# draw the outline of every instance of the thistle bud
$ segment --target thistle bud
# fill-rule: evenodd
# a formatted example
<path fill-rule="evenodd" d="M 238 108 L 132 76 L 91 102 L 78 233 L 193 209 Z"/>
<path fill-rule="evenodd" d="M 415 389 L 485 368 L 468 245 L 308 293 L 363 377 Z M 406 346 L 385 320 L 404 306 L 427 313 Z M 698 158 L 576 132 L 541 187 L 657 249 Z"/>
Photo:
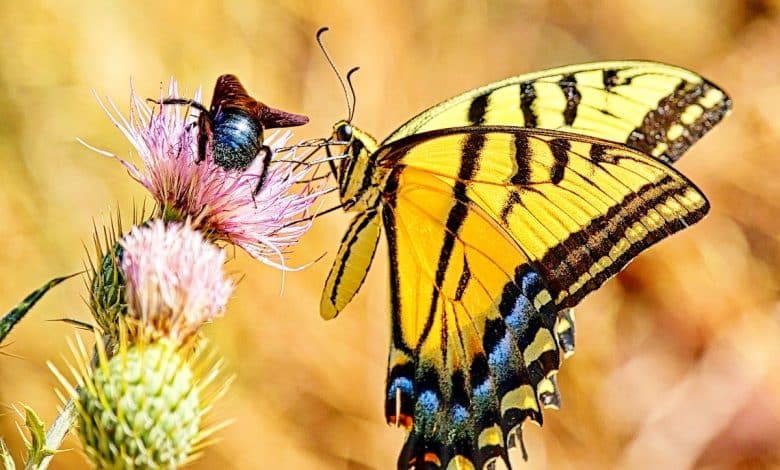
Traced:
<path fill-rule="evenodd" d="M 90 278 L 90 290 L 91 294 L 90 305 L 94 317 L 102 331 L 108 334 L 113 338 L 117 338 L 120 319 L 126 312 L 127 308 L 124 296 L 125 286 L 125 280 L 119 265 L 123 252 L 122 246 L 115 242 L 101 257 L 97 266 L 93 268 Z"/>
<path fill-rule="evenodd" d="M 122 348 L 110 359 L 103 355 L 97 368 L 82 378 L 84 384 L 78 389 L 79 433 L 88 457 L 97 468 L 175 468 L 191 454 L 198 441 L 202 415 L 207 407 L 201 400 L 198 379 L 182 351 L 172 341 L 163 340 L 150 344 L 137 344 L 129 348 Z"/>

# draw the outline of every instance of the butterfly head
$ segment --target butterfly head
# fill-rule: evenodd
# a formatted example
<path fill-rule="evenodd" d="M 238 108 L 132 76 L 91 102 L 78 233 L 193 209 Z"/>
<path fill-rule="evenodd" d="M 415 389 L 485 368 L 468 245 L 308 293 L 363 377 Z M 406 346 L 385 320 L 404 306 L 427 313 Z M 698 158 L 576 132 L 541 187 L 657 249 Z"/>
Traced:
<path fill-rule="evenodd" d="M 371 207 L 375 204 L 378 196 L 378 185 L 384 175 L 374 166 L 373 155 L 378 147 L 376 140 L 372 137 L 354 126 L 348 121 L 343 120 L 336 123 L 333 128 L 333 134 L 327 147 L 330 160 L 331 170 L 338 183 L 341 202 L 344 209 L 348 210 L 354 208 L 360 210 Z"/>
<path fill-rule="evenodd" d="M 354 135 L 354 131 L 352 125 L 349 121 L 344 120 L 340 120 L 334 125 L 333 132 L 332 141 L 337 145 L 342 145 L 346 147 L 352 142 Z"/>

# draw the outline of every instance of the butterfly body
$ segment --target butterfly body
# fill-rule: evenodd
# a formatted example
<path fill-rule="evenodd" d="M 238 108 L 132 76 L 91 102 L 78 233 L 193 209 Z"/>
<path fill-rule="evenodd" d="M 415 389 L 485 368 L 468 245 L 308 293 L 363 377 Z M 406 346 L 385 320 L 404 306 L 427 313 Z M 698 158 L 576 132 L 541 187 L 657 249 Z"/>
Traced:
<path fill-rule="evenodd" d="M 340 121 L 334 125 L 333 139 L 340 142 L 344 142 L 343 152 L 349 152 L 348 157 L 340 160 L 338 169 L 334 164 L 331 171 L 338 176 L 339 194 L 342 207 L 345 211 L 367 211 L 378 207 L 381 190 L 385 185 L 389 170 L 376 164 L 376 152 L 378 145 L 375 139 L 346 121 Z"/>
<path fill-rule="evenodd" d="M 344 208 L 357 213 L 343 239 L 322 295 L 321 315 L 333 319 L 357 293 L 371 264 L 381 232 L 385 233 L 390 261 L 390 345 L 385 402 L 386 421 L 405 428 L 409 434 L 399 457 L 399 468 L 480 468 L 499 459 L 509 465 L 508 449 L 513 441 L 522 447 L 521 426 L 526 419 L 542 424 L 542 408 L 561 404 L 555 377 L 562 358 L 574 352 L 572 307 L 622 269 L 642 250 L 703 218 L 710 206 L 694 185 L 669 165 L 725 115 L 731 102 L 720 89 L 687 70 L 650 62 L 610 62 L 570 66 L 513 78 L 464 93 L 417 115 L 380 143 L 345 121 L 336 124 L 332 140 L 343 144 L 344 159 L 333 167 Z"/>

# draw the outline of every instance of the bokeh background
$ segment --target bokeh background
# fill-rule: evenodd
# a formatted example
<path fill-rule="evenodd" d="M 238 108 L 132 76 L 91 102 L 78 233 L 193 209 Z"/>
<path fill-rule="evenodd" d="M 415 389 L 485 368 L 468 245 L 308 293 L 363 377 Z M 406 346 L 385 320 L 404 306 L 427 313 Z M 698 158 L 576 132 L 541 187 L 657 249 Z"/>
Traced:
<path fill-rule="evenodd" d="M 111 97 L 126 110 L 131 78 L 140 95 L 159 96 L 160 84 L 173 75 L 186 93 L 203 84 L 207 100 L 218 74 L 235 72 L 255 96 L 272 105 L 310 115 L 312 124 L 295 132 L 298 139 L 328 136 L 332 122 L 347 115 L 342 91 L 313 39 L 318 26 L 329 25 L 326 43 L 342 71 L 358 64 L 356 124 L 382 137 L 418 111 L 456 93 L 506 76 L 575 62 L 627 58 L 659 60 L 695 69 L 727 90 L 734 100 L 734 112 L 677 164 L 709 196 L 713 212 L 704 221 L 643 254 L 615 279 L 585 300 L 577 310 L 577 352 L 559 374 L 564 408 L 546 413 L 544 428 L 529 427 L 525 434 L 531 460 L 518 468 L 707 468 L 780 468 L 780 202 L 780 4 L 776 1 L 659 1 L 307 2 L 123 1 L 101 2 L 34 0 L 2 3 L 0 21 L 0 311 L 6 310 L 50 277 L 80 270 L 93 225 L 106 223 L 118 208 L 126 214 L 147 196 L 118 163 L 77 145 L 75 137 L 125 156 L 131 148 L 98 107 L 91 90 Z M 335 213 L 319 220 L 292 257 L 299 265 L 326 253 L 325 258 L 306 271 L 287 275 L 285 292 L 280 295 L 281 275 L 237 252 L 229 270 L 243 277 L 227 314 L 206 331 L 238 380 L 219 404 L 213 418 L 235 420 L 192 468 L 393 469 L 404 432 L 385 426 L 382 405 L 388 337 L 385 244 L 361 293 L 339 319 L 325 323 L 318 315 L 319 292 L 348 218 Z M 78 334 L 71 326 L 49 320 L 66 316 L 89 321 L 82 282 L 73 280 L 56 289 L 14 330 L 0 356 L 0 432 L 18 459 L 24 450 L 11 406 L 24 401 L 51 423 L 56 413 L 55 380 L 45 361 L 61 366 L 68 353 L 66 338 Z M 86 466 L 72 435 L 51 468 L 66 469 Z"/>

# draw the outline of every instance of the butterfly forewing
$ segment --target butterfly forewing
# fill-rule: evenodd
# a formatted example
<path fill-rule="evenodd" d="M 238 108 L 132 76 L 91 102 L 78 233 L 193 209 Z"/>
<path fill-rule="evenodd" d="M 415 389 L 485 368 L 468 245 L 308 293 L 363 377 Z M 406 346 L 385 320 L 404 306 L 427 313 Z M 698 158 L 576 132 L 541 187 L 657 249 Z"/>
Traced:
<path fill-rule="evenodd" d="M 559 308 L 572 306 L 618 271 L 640 251 L 667 236 L 701 219 L 709 209 L 707 201 L 694 185 L 669 166 L 624 146 L 563 132 L 500 127 L 475 127 L 444 130 L 413 136 L 389 146 L 386 156 L 380 148 L 378 161 L 422 170 L 441 179 L 448 178 L 462 187 L 465 199 L 478 205 L 510 235 L 530 261 L 538 264 Z M 453 149 L 464 149 L 460 159 L 475 159 L 474 170 L 468 175 L 463 174 L 453 155 Z M 484 136 L 477 156 L 467 156 L 468 142 L 475 136 Z"/>
<path fill-rule="evenodd" d="M 615 61 L 573 65 L 514 77 L 463 93 L 423 112 L 403 125 L 383 143 L 389 143 L 410 135 L 452 127 L 504 125 L 563 130 L 620 143 L 665 161 L 674 161 L 724 117 L 731 108 L 731 100 L 720 88 L 687 69 L 653 62 L 633 61 Z"/>

